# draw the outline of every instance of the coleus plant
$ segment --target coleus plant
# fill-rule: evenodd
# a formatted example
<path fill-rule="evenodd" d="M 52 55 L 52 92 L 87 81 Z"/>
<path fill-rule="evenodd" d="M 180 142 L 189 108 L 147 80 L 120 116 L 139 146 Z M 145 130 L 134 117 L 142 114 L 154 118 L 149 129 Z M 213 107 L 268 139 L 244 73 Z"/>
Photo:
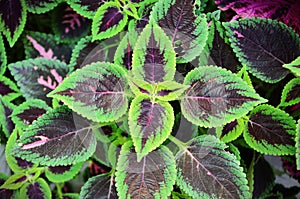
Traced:
<path fill-rule="evenodd" d="M 55 183 L 57 187 L 57 198 L 169 198 L 255 198 L 268 196 L 274 187 L 274 175 L 269 165 L 260 154 L 280 156 L 295 156 L 298 170 L 300 166 L 298 115 L 289 116 L 287 109 L 291 106 L 296 111 L 299 104 L 298 86 L 300 46 L 299 35 L 283 23 L 271 19 L 247 18 L 229 22 L 221 22 L 220 12 L 204 13 L 206 1 L 131 1 L 68 1 L 59 5 L 54 12 L 53 20 L 72 18 L 65 23 L 55 24 L 52 28 L 54 35 L 28 31 L 24 38 L 26 60 L 8 64 L 8 69 L 18 85 L 3 75 L 7 64 L 5 50 L 0 55 L 1 60 L 0 99 L 0 126 L 3 131 L 3 140 L 8 139 L 6 146 L 6 157 L 8 165 L 15 174 L 10 176 L 0 175 L 0 194 L 6 197 L 30 197 L 35 194 L 43 198 L 51 198 L 52 192 L 48 182 Z M 62 183 L 70 180 L 76 176 L 87 160 L 104 165 L 108 169 L 88 179 L 81 189 L 79 196 L 73 193 L 62 193 Z M 280 103 L 277 107 L 267 104 L 267 100 L 259 95 L 255 89 L 256 82 L 278 83 L 292 73 L 296 76 L 283 89 Z M 37 5 L 33 2 L 26 4 L 21 0 L 22 6 L 32 12 L 30 6 L 54 8 L 60 1 L 51 1 Z M 180 137 L 177 132 L 180 121 L 189 125 Z M 186 64 L 192 64 L 194 68 L 182 75 L 177 73 Z M 89 19 L 92 19 L 91 35 L 86 36 Z M 14 36 L 7 40 L 12 47 L 18 36 Z M 74 48 L 71 58 L 69 53 L 77 39 L 82 37 Z M 21 103 L 15 102 L 21 94 L 26 100 Z M 261 172 L 266 176 L 267 181 L 259 180 Z M 244 151 L 250 151 L 251 157 L 245 158 Z M 118 35 L 124 28 L 128 28 L 127 33 Z M 7 28 L 3 34 L 9 38 Z M 5 49 L 1 38 L 0 48 Z M 189 140 L 183 137 L 190 134 Z M 41 9 L 40 13 L 48 11 Z"/>

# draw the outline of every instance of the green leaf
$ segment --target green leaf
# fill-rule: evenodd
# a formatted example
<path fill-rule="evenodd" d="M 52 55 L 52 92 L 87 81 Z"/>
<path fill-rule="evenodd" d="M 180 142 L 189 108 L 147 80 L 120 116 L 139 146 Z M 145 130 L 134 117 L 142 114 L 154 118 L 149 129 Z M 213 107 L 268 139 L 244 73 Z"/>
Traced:
<path fill-rule="evenodd" d="M 127 142 L 122 146 L 121 151 L 117 165 L 116 180 L 116 184 L 118 195 L 120 199 L 140 198 L 156 198 L 154 199 L 166 198 L 170 195 L 172 190 L 175 183 L 176 173 L 175 160 L 173 155 L 167 147 L 163 146 L 159 149 L 155 151 L 150 152 L 148 155 L 144 156 L 140 162 L 137 161 L 136 153 L 132 153 L 131 151 L 132 142 Z"/>
<path fill-rule="evenodd" d="M 181 84 L 174 81 L 164 81 L 166 82 L 161 82 L 157 85 L 156 92 L 156 98 L 163 101 L 168 101 L 177 100 L 181 97 L 185 90 L 186 90 L 190 87 L 187 85 Z"/>
<path fill-rule="evenodd" d="M 81 15 L 87 18 L 92 19 L 93 19 L 98 8 L 106 2 L 108 0 L 66 0 L 69 5 L 77 12 Z"/>
<path fill-rule="evenodd" d="M 4 189 L 0 189 L 0 197 L 4 199 L 4 198 L 7 199 L 13 199 L 15 196 L 15 192 L 14 190 Z M 0 186 L 3 185 L 8 178 L 5 174 L 1 173 L 0 174 Z"/>
<path fill-rule="evenodd" d="M 157 24 L 153 23 L 149 23 L 143 30 L 138 39 L 134 48 L 133 55 L 133 60 L 132 67 L 133 73 L 135 78 L 140 79 L 153 84 L 169 80 L 173 80 L 175 73 L 175 54 L 174 50 L 170 41 L 164 32 Z"/>
<path fill-rule="evenodd" d="M 6 70 L 7 60 L 6 52 L 2 37 L 0 34 L 0 78 L 3 75 Z"/>
<path fill-rule="evenodd" d="M 11 101 L 15 99 L 21 95 L 21 94 L 18 88 L 15 83 L 8 78 L 0 75 L 0 94 L 4 100 Z"/>
<path fill-rule="evenodd" d="M 90 122 L 63 106 L 48 112 L 40 117 L 30 125 L 18 140 L 12 155 L 31 161 L 38 164 L 52 166 L 63 166 L 73 164 L 87 160 L 94 153 L 96 145 L 96 141 L 93 130 L 95 127 L 90 124 Z"/>
<path fill-rule="evenodd" d="M 11 48 L 13 46 L 20 36 L 25 26 L 26 20 L 26 7 L 25 0 L 11 0 L 7 1 L 3 0 L 1 1 L 0 14 L 1 12 L 0 19 L 0 29 L 7 39 L 8 42 Z"/>
<path fill-rule="evenodd" d="M 93 40 L 100 40 L 111 37 L 119 33 L 126 26 L 128 19 L 128 15 L 123 12 L 119 8 L 117 3 L 113 2 L 109 2 L 100 6 L 97 11 L 93 19 L 92 26 L 92 30 Z"/>
<path fill-rule="evenodd" d="M 190 86 L 190 88 L 186 90 L 181 102 L 181 107 L 183 115 L 190 121 L 195 124 L 205 127 L 215 127 L 223 125 L 241 117 L 245 115 L 255 106 L 266 101 L 257 94 L 254 89 L 241 79 L 231 72 L 216 66 L 203 66 L 195 69 L 188 73 L 183 83 Z"/>
<path fill-rule="evenodd" d="M 217 127 L 216 130 L 217 137 L 221 140 L 226 143 L 230 142 L 236 139 L 244 132 L 245 128 L 245 123 L 243 119 L 237 119 L 233 121 L 229 123 L 228 123 L 221 127 Z"/>
<path fill-rule="evenodd" d="M 286 64 L 283 65 L 283 67 L 288 69 L 298 77 L 300 77 L 300 56 L 298 56 L 295 60 L 290 63 Z"/>
<path fill-rule="evenodd" d="M 45 174 L 48 180 L 52 182 L 59 183 L 68 181 L 75 177 L 82 167 L 84 162 L 81 162 L 74 165 L 58 166 L 50 166 L 45 170 Z"/>
<path fill-rule="evenodd" d="M 65 63 L 58 60 L 42 58 L 36 58 L 34 59 L 30 59 L 21 61 L 14 63 L 9 64 L 8 67 L 13 76 L 17 83 L 23 95 L 27 100 L 36 99 L 40 99 L 46 101 L 48 105 L 52 104 L 51 99 L 46 97 L 48 93 L 56 88 L 62 81 L 68 72 L 68 67 Z"/>
<path fill-rule="evenodd" d="M 80 194 L 80 199 L 89 199 L 106 198 L 117 199 L 117 192 L 114 181 L 114 175 L 110 176 L 106 174 L 101 174 L 88 179 L 88 180 L 83 186 L 81 189 Z"/>
<path fill-rule="evenodd" d="M 39 14 L 47 12 L 51 10 L 58 5 L 58 3 L 62 0 L 38 0 L 40 1 L 32 0 L 26 0 L 27 10 L 32 13 Z"/>
<path fill-rule="evenodd" d="M 251 111 L 250 116 L 246 130 L 244 132 L 244 137 L 247 144 L 257 151 L 264 154 L 275 155 L 294 155 L 296 150 L 295 145 L 295 141 L 296 127 L 295 122 L 292 117 L 283 111 L 279 109 L 273 107 L 269 105 L 260 105 L 255 108 Z"/>
<path fill-rule="evenodd" d="M 125 91 L 127 84 L 125 77 L 126 71 L 120 66 L 114 64 L 103 62 L 95 62 L 81 69 L 79 69 L 72 73 L 52 92 L 47 96 L 53 97 L 64 102 L 70 108 L 76 112 L 89 119 L 98 122 L 107 122 L 115 120 L 122 116 L 126 111 L 128 106 L 128 102 Z"/>
<path fill-rule="evenodd" d="M 9 177 L 5 182 L 0 188 L 1 189 L 9 189 L 13 190 L 18 189 L 25 183 L 26 183 L 28 179 L 27 180 L 27 176 L 23 173 L 18 173 L 16 174 L 15 174 Z"/>
<path fill-rule="evenodd" d="M 51 190 L 48 184 L 44 179 L 40 178 L 35 181 L 30 183 L 28 183 L 21 187 L 20 194 L 22 197 L 22 199 L 31 199 L 33 195 L 34 196 L 38 196 L 44 199 L 52 199 L 52 195 Z"/>
<path fill-rule="evenodd" d="M 132 77 L 133 76 L 130 70 L 127 75 L 128 82 L 131 90 L 136 96 L 143 94 L 147 94 L 149 95 L 154 93 L 154 85 L 141 79 Z"/>
<path fill-rule="evenodd" d="M 297 125 L 296 132 L 297 130 L 296 135 L 296 139 L 295 137 L 296 146 L 295 144 L 296 150 L 296 162 L 297 170 L 300 170 L 300 120 L 299 118 Z"/>
<path fill-rule="evenodd" d="M 11 115 L 13 110 L 15 107 L 15 105 L 10 102 L 9 101 L 5 99 L 0 95 L 0 130 L 2 127 L 2 130 L 5 136 L 8 138 L 13 131 L 13 130 L 15 126 L 11 119 L 10 115 Z"/>
<path fill-rule="evenodd" d="M 208 28 L 205 15 L 196 16 L 194 12 L 194 6 L 191 1 L 187 0 L 159 0 L 155 5 L 152 10 L 150 18 L 151 20 L 153 19 L 166 33 L 170 37 L 171 43 L 175 50 L 177 57 L 177 63 L 186 63 L 192 61 L 195 57 L 199 55 L 205 46 L 208 34 Z"/>
<path fill-rule="evenodd" d="M 142 160 L 142 157 L 146 155 L 157 148 L 168 138 L 171 133 L 174 122 L 174 115 L 172 107 L 168 102 L 158 101 L 152 101 L 145 95 L 138 96 L 132 101 L 129 112 L 129 124 L 130 132 L 137 155 L 138 161 Z"/>
<path fill-rule="evenodd" d="M 286 84 L 282 92 L 281 101 L 279 106 L 284 107 L 285 107 L 297 104 L 298 103 L 300 103 L 300 78 L 294 78 Z"/>
<path fill-rule="evenodd" d="M 291 62 L 297 58 L 300 54 L 300 37 L 293 30 L 283 23 L 273 20 L 262 18 L 252 18 L 247 18 L 236 21 L 224 23 L 224 25 L 227 31 L 226 33 L 232 46 L 234 51 L 242 64 L 246 66 L 249 71 L 255 76 L 264 81 L 270 83 L 275 83 L 283 79 L 290 71 L 282 66 Z"/>
<path fill-rule="evenodd" d="M 52 110 L 51 109 L 44 101 L 37 99 L 33 99 L 29 101 L 26 101 L 18 106 L 14 109 L 11 115 L 12 120 L 16 125 L 18 128 L 22 129 L 26 129 L 28 126 L 30 124 L 39 117 L 48 111 Z"/>
<path fill-rule="evenodd" d="M 250 197 L 248 184 L 245 173 L 234 155 L 230 154 L 229 152 L 225 151 L 226 145 L 215 137 L 210 135 L 204 135 L 196 138 L 190 141 L 188 148 L 179 152 L 176 156 L 176 161 L 178 170 L 177 175 L 177 183 L 181 189 L 194 198 L 242 198 L 249 199 Z"/>

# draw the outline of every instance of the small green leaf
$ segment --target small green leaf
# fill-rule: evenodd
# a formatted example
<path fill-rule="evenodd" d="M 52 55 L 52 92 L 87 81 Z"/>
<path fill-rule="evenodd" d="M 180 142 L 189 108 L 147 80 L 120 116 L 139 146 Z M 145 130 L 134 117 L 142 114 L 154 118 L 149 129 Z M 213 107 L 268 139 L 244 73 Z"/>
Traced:
<path fill-rule="evenodd" d="M 288 69 L 298 77 L 300 77 L 300 56 L 298 56 L 295 60 L 290 63 L 286 64 L 283 65 L 283 67 Z"/>
<path fill-rule="evenodd" d="M 82 162 L 74 165 L 58 166 L 50 166 L 45 170 L 45 174 L 47 178 L 49 181 L 57 183 L 64 182 L 71 180 L 80 170 L 82 167 L 84 162 Z"/>
<path fill-rule="evenodd" d="M 151 152 L 145 156 L 138 163 L 136 153 L 132 153 L 131 150 L 132 143 L 129 141 L 122 146 L 121 151 L 117 165 L 116 180 L 116 184 L 118 195 L 120 199 L 140 198 L 153 198 L 157 199 L 166 198 L 170 195 L 172 190 L 175 183 L 176 175 L 176 169 L 174 156 L 168 148 L 164 146 L 156 150 Z"/>
<path fill-rule="evenodd" d="M 140 79 L 153 84 L 169 80 L 172 81 L 174 77 L 175 73 L 175 53 L 173 48 L 171 42 L 164 32 L 157 24 L 153 23 L 149 23 L 143 30 L 138 39 L 134 48 L 133 55 L 133 60 L 132 67 L 133 73 L 135 78 Z"/>
<path fill-rule="evenodd" d="M 22 173 L 18 173 L 16 174 L 15 174 L 9 177 L 5 182 L 0 188 L 1 189 L 9 189 L 13 190 L 18 189 L 25 183 L 28 181 L 26 180 L 28 180 L 26 175 Z"/>
<path fill-rule="evenodd" d="M 24 186 L 23 185 L 20 191 L 20 195 L 22 196 L 22 199 L 31 199 L 33 195 L 34 196 L 38 196 L 44 199 L 52 199 L 52 193 L 50 188 L 48 184 L 44 179 L 40 178 L 35 181 L 30 183 L 26 183 Z"/>
<path fill-rule="evenodd" d="M 166 81 L 158 83 L 156 90 L 156 98 L 163 101 L 168 101 L 177 100 L 181 97 L 185 90 L 186 90 L 190 87 L 187 85 L 181 84 L 174 81 Z"/>
<path fill-rule="evenodd" d="M 111 63 L 101 62 L 95 62 L 81 69 L 79 69 L 72 73 L 52 92 L 47 96 L 53 97 L 64 102 L 71 109 L 85 117 L 96 122 L 109 122 L 120 118 L 126 111 L 128 106 L 128 102 L 125 91 L 127 84 L 125 77 L 126 72 L 122 67 Z"/>
<path fill-rule="evenodd" d="M 177 183 L 181 189 L 183 189 L 186 193 L 194 198 L 240 198 L 249 199 L 250 197 L 248 184 L 245 173 L 234 155 L 230 154 L 229 152 L 225 151 L 226 145 L 215 137 L 210 135 L 205 135 L 196 138 L 190 141 L 187 149 L 178 152 L 176 156 L 176 161 L 178 170 L 177 175 Z"/>
<path fill-rule="evenodd" d="M 245 115 L 257 105 L 266 101 L 257 94 L 256 91 L 240 78 L 231 72 L 219 67 L 213 66 L 206 66 L 202 67 L 198 67 L 187 74 L 183 83 L 190 86 L 190 88 L 186 90 L 181 102 L 181 107 L 183 115 L 190 121 L 195 124 L 205 127 L 217 127 L 228 123 Z"/>
<path fill-rule="evenodd" d="M 300 78 L 294 78 L 286 84 L 282 92 L 281 101 L 279 106 L 284 107 L 285 107 L 297 104 L 298 103 L 300 103 Z"/>
<path fill-rule="evenodd" d="M 1 34 L 0 37 L 0 78 L 3 75 L 6 70 L 7 64 L 7 59 L 6 52 L 3 41 Z"/>
<path fill-rule="evenodd" d="M 148 99 L 146 95 L 140 95 L 133 100 L 130 107 L 129 114 L 129 124 L 130 132 L 137 154 L 138 162 L 141 158 L 157 148 L 168 138 L 171 133 L 174 122 L 174 115 L 172 107 L 168 102 L 160 101 L 152 101 Z"/>
<path fill-rule="evenodd" d="M 232 141 L 236 139 L 244 132 L 245 128 L 244 119 L 237 119 L 233 121 L 229 123 L 228 123 L 221 127 L 217 127 L 216 130 L 217 137 L 221 139 L 223 142 L 227 143 Z"/>
<path fill-rule="evenodd" d="M 127 75 L 128 82 L 131 90 L 136 96 L 143 94 L 146 94 L 151 95 L 149 94 L 154 93 L 154 86 L 150 83 L 138 78 L 135 78 L 131 76 L 132 74 L 130 70 Z"/>
<path fill-rule="evenodd" d="M 295 141 L 296 127 L 295 122 L 292 117 L 283 111 L 279 109 L 273 107 L 269 105 L 260 105 L 255 108 L 251 111 L 250 116 L 246 130 L 244 132 L 244 137 L 247 144 L 257 151 L 264 154 L 275 155 L 294 155 L 296 150 L 295 145 Z"/>
<path fill-rule="evenodd" d="M 113 2 L 109 2 L 100 6 L 97 11 L 93 19 L 92 26 L 92 30 L 93 40 L 100 40 L 111 37 L 115 35 L 121 31 L 126 25 L 128 20 L 128 15 L 123 12 L 119 8 L 117 3 Z"/>

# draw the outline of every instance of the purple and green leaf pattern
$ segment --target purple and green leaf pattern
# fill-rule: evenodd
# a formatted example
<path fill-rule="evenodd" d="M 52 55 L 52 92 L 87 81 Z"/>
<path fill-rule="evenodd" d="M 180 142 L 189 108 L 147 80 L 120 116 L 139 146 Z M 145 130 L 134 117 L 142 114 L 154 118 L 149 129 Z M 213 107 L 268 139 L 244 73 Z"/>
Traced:
<path fill-rule="evenodd" d="M 28 176 L 27 178 L 26 174 L 22 173 L 17 173 L 12 175 L 5 181 L 6 182 L 2 185 L 1 185 L 0 189 L 7 189 L 14 190 L 18 189 L 24 185 L 28 180 Z"/>
<path fill-rule="evenodd" d="M 26 9 L 25 0 L 8 0 L 10 1 L 4 0 L 0 0 L 0 14 L 1 12 L 0 19 L 0 29 L 1 31 L 5 36 L 11 48 L 13 46 L 18 39 L 22 32 L 25 26 L 26 20 Z"/>
<path fill-rule="evenodd" d="M 91 24 L 91 20 L 85 18 L 76 12 L 67 4 L 60 4 L 54 11 L 53 15 L 52 16 L 52 28 L 56 36 L 58 36 L 60 42 L 74 43 L 75 42 L 80 38 L 84 37 L 85 36 L 89 33 Z"/>
<path fill-rule="evenodd" d="M 284 66 L 282 67 L 289 69 L 295 76 L 300 77 L 300 56 L 298 56 L 295 60 L 290 63 L 282 65 Z"/>
<path fill-rule="evenodd" d="M 228 143 L 234 140 L 235 140 L 244 132 L 245 128 L 245 123 L 243 119 L 235 119 L 235 120 L 229 123 L 228 123 L 221 127 L 217 127 L 216 130 L 217 137 L 221 140 L 226 143 Z"/>
<path fill-rule="evenodd" d="M 92 26 L 92 30 L 93 40 L 100 40 L 108 38 L 113 36 L 119 33 L 126 26 L 128 19 L 128 18 L 127 14 L 123 13 L 120 9 L 118 4 L 114 2 L 108 2 L 99 7 L 93 19 Z"/>
<path fill-rule="evenodd" d="M 20 194 L 23 198 L 24 199 L 32 199 L 32 195 L 33 196 L 36 198 L 47 199 L 51 199 L 52 197 L 52 193 L 50 188 L 48 184 L 44 179 L 40 178 L 33 182 L 27 183 L 23 186 L 22 186 L 20 190 Z"/>
<path fill-rule="evenodd" d="M 122 146 L 120 154 L 117 165 L 116 180 L 116 185 L 118 193 L 119 198 L 125 199 L 132 198 L 167 198 L 170 196 L 174 183 L 175 185 L 176 173 L 175 158 L 171 151 L 165 146 L 161 146 L 161 148 L 151 152 L 147 155 L 142 158 L 141 161 L 137 161 L 136 153 L 133 153 L 131 148 L 132 142 L 127 142 Z"/>
<path fill-rule="evenodd" d="M 28 32 L 23 40 L 24 47 L 25 49 L 25 53 L 26 59 L 42 57 L 48 59 L 57 59 L 66 63 L 69 63 L 71 56 L 72 50 L 75 46 L 72 44 L 59 43 L 59 40 L 55 35 L 42 33 L 40 32 Z"/>
<path fill-rule="evenodd" d="M 6 52 L 5 49 L 2 37 L 0 34 L 0 78 L 3 75 L 6 70 L 7 62 Z"/>
<path fill-rule="evenodd" d="M 140 79 L 153 84 L 169 80 L 173 80 L 175 73 L 175 53 L 173 48 L 169 39 L 164 32 L 158 25 L 154 23 L 149 23 L 143 30 L 138 39 L 134 48 L 133 55 L 132 69 L 134 74 L 135 78 Z"/>
<path fill-rule="evenodd" d="M 181 104 L 181 109 L 184 116 L 191 122 L 197 125 L 205 127 L 215 127 L 227 124 L 228 123 L 245 115 L 255 106 L 266 101 L 257 94 L 254 89 L 241 79 L 231 72 L 225 69 L 215 66 L 202 66 L 204 67 L 199 67 L 189 72 L 185 78 L 184 84 L 191 86 L 185 92 L 185 96 L 182 97 Z"/>
<path fill-rule="evenodd" d="M 35 14 L 39 14 L 47 12 L 51 10 L 57 6 L 61 1 L 62 0 L 38 0 L 40 1 L 32 0 L 28 0 L 24 1 L 26 2 L 28 12 L 34 13 Z"/>
<path fill-rule="evenodd" d="M 247 144 L 260 153 L 279 156 L 282 155 L 294 155 L 296 151 L 295 144 L 296 126 L 295 122 L 292 117 L 283 111 L 279 109 L 273 107 L 269 105 L 260 105 L 255 108 L 251 111 L 246 130 L 244 132 L 244 138 Z"/>
<path fill-rule="evenodd" d="M 96 145 L 96 139 L 93 130 L 94 126 L 90 122 L 63 106 L 62 106 L 43 115 L 33 122 L 20 137 L 17 141 L 17 143 L 12 151 L 12 155 L 41 165 L 54 166 L 64 166 L 78 163 L 87 160 L 94 153 Z"/>
<path fill-rule="evenodd" d="M 88 179 L 88 180 L 83 186 L 81 189 L 80 194 L 80 199 L 92 199 L 101 198 L 118 199 L 118 197 L 114 179 L 114 175 L 110 176 L 106 174 L 101 174 Z"/>
<path fill-rule="evenodd" d="M 23 102 L 23 103 L 16 107 L 13 111 L 11 115 L 12 120 L 16 126 L 20 129 L 26 129 L 28 126 L 29 125 L 39 117 L 44 114 L 48 111 L 52 110 L 51 109 L 44 101 L 37 99 L 31 99 L 33 100 Z"/>
<path fill-rule="evenodd" d="M 19 90 L 13 81 L 12 82 L 9 78 L 0 75 L 0 94 L 4 100 L 11 101 L 15 99 L 21 95 Z"/>
<path fill-rule="evenodd" d="M 83 162 L 78 163 L 73 165 L 59 166 L 50 166 L 45 170 L 45 174 L 48 180 L 55 183 L 60 183 L 68 181 L 74 178 L 78 173 L 82 167 L 83 166 Z"/>
<path fill-rule="evenodd" d="M 15 108 L 15 105 L 11 103 L 0 95 L 0 130 L 1 128 L 7 138 L 9 138 L 9 137 L 13 131 L 13 130 L 15 127 L 14 123 L 12 121 L 11 117 L 10 117 L 14 108 Z"/>
<path fill-rule="evenodd" d="M 147 95 L 140 95 L 133 99 L 130 107 L 128 120 L 130 132 L 137 155 L 138 161 L 139 161 L 146 155 L 157 148 L 168 138 L 171 133 L 174 122 L 174 115 L 172 106 L 168 102 L 160 101 L 151 101 Z"/>
<path fill-rule="evenodd" d="M 126 71 L 120 66 L 111 63 L 103 62 L 95 62 L 70 74 L 70 76 L 64 80 L 62 84 L 57 87 L 54 91 L 48 95 L 63 102 L 76 112 L 87 118 L 96 122 L 107 122 L 115 120 L 122 116 L 127 111 L 128 103 L 126 95 L 127 82 L 126 82 L 125 78 Z"/>
<path fill-rule="evenodd" d="M 250 198 L 247 179 L 239 162 L 234 155 L 226 151 L 227 146 L 225 144 L 215 137 L 210 135 L 204 135 L 206 136 L 201 136 L 194 139 L 189 142 L 189 146 L 184 150 L 179 151 L 176 156 L 177 172 L 177 180 L 176 182 L 182 190 L 193 198 L 241 198 L 246 199 Z"/>
<path fill-rule="evenodd" d="M 13 199 L 14 195 L 14 191 L 12 190 L 1 188 L 0 189 L 0 198 L 7 199 Z M 3 185 L 8 178 L 7 176 L 1 173 L 0 174 L 0 187 Z"/>
<path fill-rule="evenodd" d="M 279 106 L 284 107 L 291 106 L 300 103 L 300 79 L 298 78 L 294 78 L 286 84 L 282 92 L 281 101 Z"/>
<path fill-rule="evenodd" d="M 67 2 L 76 12 L 85 17 L 91 19 L 95 16 L 97 9 L 102 5 L 107 2 L 109 2 L 109 0 L 67 0 Z"/>
<path fill-rule="evenodd" d="M 21 92 L 27 100 L 33 99 L 35 98 L 43 100 L 49 105 L 52 103 L 51 99 L 46 96 L 49 92 L 53 90 L 62 82 L 64 77 L 65 77 L 69 70 L 67 65 L 63 62 L 56 60 L 51 59 L 51 60 L 44 58 L 37 58 L 33 59 L 24 60 L 19 62 L 9 64 L 8 67 L 10 71 L 16 80 L 17 84 L 20 88 Z"/>
<path fill-rule="evenodd" d="M 208 28 L 205 16 L 204 15 L 196 16 L 194 12 L 194 7 L 192 1 L 188 0 L 159 0 L 153 8 L 150 18 L 157 22 L 159 26 L 163 29 L 170 38 L 172 45 L 175 49 L 177 61 L 179 63 L 186 63 L 191 61 L 199 55 L 205 46 L 208 34 Z"/>
<path fill-rule="evenodd" d="M 253 75 L 266 82 L 275 83 L 283 79 L 290 71 L 282 66 L 291 62 L 297 58 L 300 54 L 300 37 L 294 31 L 284 24 L 274 20 L 255 18 L 248 18 L 237 21 L 223 23 L 226 29 L 226 33 L 233 49 L 240 62 L 247 67 L 247 68 Z M 271 35 L 267 37 L 264 35 Z"/>

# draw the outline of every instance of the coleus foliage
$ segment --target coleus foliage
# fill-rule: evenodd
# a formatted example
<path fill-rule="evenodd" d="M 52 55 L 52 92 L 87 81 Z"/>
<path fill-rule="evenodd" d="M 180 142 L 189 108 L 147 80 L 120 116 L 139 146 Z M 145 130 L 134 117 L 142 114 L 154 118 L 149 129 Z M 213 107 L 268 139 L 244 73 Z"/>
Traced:
<path fill-rule="evenodd" d="M 244 198 L 257 197 L 271 189 L 272 181 L 261 185 L 255 182 L 260 171 L 257 163 L 267 165 L 263 158 L 252 161 L 249 167 L 242 164 L 240 152 L 234 141 L 263 154 L 278 155 L 296 155 L 299 169 L 299 126 L 292 117 L 280 109 L 299 104 L 298 85 L 300 45 L 299 35 L 282 23 L 273 20 L 254 18 L 222 23 L 217 13 L 203 14 L 206 1 L 175 0 L 171 1 L 131 1 L 66 1 L 70 6 L 61 3 L 54 12 L 53 21 L 70 14 L 74 24 L 84 29 L 77 31 L 69 22 L 52 25 L 54 35 L 27 31 L 24 39 L 26 60 L 10 63 L 8 67 L 18 86 L 3 75 L 6 71 L 6 51 L 0 52 L 0 66 L 5 66 L 0 72 L 0 114 L 0 126 L 8 142 L 6 150 L 7 163 L 16 174 L 10 177 L 0 176 L 1 183 L 0 192 L 9 190 L 6 194 L 30 198 L 30 194 L 37 194 L 44 198 L 51 198 L 51 189 L 45 180 L 58 184 L 70 180 L 76 175 L 88 159 L 97 161 L 112 168 L 110 172 L 89 178 L 80 193 L 80 198 L 166 198 L 170 196 L 200 198 Z M 297 77 L 289 82 L 283 90 L 281 101 L 278 107 L 260 104 L 268 102 L 255 91 L 248 72 L 263 82 L 274 83 L 279 82 L 293 72 Z M 181 141 L 175 134 L 180 116 L 192 127 L 184 130 L 192 131 L 192 139 Z M 44 4 L 28 1 L 28 11 L 39 13 L 55 7 L 59 1 L 48 1 Z M 196 60 L 200 62 L 180 80 L 175 70 Z M 116 44 L 108 45 L 102 40 L 114 38 L 128 25 L 128 32 L 118 38 Z M 26 101 L 15 106 L 13 102 L 22 93 Z M 91 35 L 87 35 L 88 19 L 92 19 Z M 208 128 L 215 129 L 215 136 L 202 132 Z M 70 51 L 78 37 L 82 38 L 76 45 L 70 58 Z M 0 50 L 5 48 L 0 38 Z M 97 153 L 98 146 L 105 154 Z M 208 56 L 201 56 L 206 49 Z M 273 172 L 268 179 L 273 180 Z M 67 194 L 61 197 L 74 197 Z M 175 150 L 170 143 L 176 144 Z M 278 38 L 286 42 L 277 42 Z M 45 178 L 39 175 L 45 172 Z M 84 58 L 91 51 L 91 56 Z M 34 9 L 41 6 L 40 11 Z"/>

